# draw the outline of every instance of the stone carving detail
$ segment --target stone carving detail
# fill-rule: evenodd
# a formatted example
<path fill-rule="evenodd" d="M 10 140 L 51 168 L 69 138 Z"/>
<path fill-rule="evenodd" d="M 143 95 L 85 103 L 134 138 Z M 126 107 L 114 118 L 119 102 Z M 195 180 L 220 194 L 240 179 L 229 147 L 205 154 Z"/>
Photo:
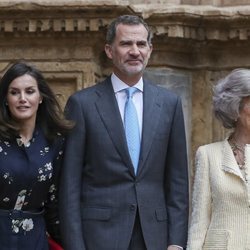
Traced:
<path fill-rule="evenodd" d="M 87 30 L 92 31 L 97 31 L 101 28 L 107 25 L 109 21 L 108 19 L 101 20 L 97 19 L 89 19 L 91 20 L 83 19 L 76 19 L 72 18 L 62 19 L 54 19 L 46 19 L 14 20 L 4 20 L 0 21 L 0 32 L 10 32 L 21 31 L 32 32 L 44 32 L 49 31 L 62 32 L 85 31 Z"/>
<path fill-rule="evenodd" d="M 235 39 L 242 40 L 248 40 L 250 36 L 249 29 L 249 25 L 244 25 L 244 27 L 234 27 L 230 28 L 230 26 L 226 28 L 223 26 L 221 21 L 213 27 L 208 25 L 202 27 L 201 25 L 193 25 L 187 23 L 191 21 L 190 17 L 188 17 L 182 23 L 178 22 L 178 24 L 174 22 L 172 23 L 168 23 L 163 25 L 152 22 L 152 25 L 149 19 L 149 23 L 152 27 L 153 34 L 157 36 L 161 35 L 165 35 L 171 38 L 188 39 L 192 39 L 200 41 L 205 40 L 216 40 L 220 41 L 235 40 Z M 65 19 L 41 19 L 19 20 L 0 20 L 0 33 L 13 33 L 19 31 L 31 33 L 40 32 L 47 32 L 51 31 L 58 32 L 79 32 L 88 31 L 93 32 L 98 31 L 102 28 L 107 26 L 111 19 L 80 19 L 69 18 Z"/>
<path fill-rule="evenodd" d="M 124 6 L 123 11 L 135 13 L 144 17 L 152 28 L 154 35 L 159 36 L 163 35 L 170 38 L 189 39 L 200 41 L 209 40 L 215 41 L 248 40 L 250 36 L 249 30 L 250 20 L 250 6 L 220 7 L 209 5 L 189 5 L 175 4 L 170 5 L 158 4 L 146 5 L 148 4 L 133 4 L 130 6 Z M 104 6 L 108 14 L 103 17 L 102 13 L 98 13 L 92 8 L 83 8 L 87 6 L 73 6 L 67 11 L 60 13 L 58 5 L 51 7 L 50 11 L 44 12 L 46 4 L 41 1 L 41 6 L 36 8 L 31 4 L 26 6 L 26 10 L 22 12 L 18 11 L 18 6 L 7 7 L 2 9 L 0 14 L 0 34 L 20 32 L 33 33 L 56 32 L 64 32 L 68 33 L 79 32 L 97 32 L 106 27 L 114 17 L 118 15 L 122 10 L 122 5 L 112 15 L 110 12 L 112 6 Z M 78 9 L 84 10 L 85 15 L 80 15 Z M 12 12 L 12 19 L 8 13 L 8 10 Z M 41 13 L 38 11 L 41 7 Z M 101 11 L 104 12 L 103 8 Z"/>

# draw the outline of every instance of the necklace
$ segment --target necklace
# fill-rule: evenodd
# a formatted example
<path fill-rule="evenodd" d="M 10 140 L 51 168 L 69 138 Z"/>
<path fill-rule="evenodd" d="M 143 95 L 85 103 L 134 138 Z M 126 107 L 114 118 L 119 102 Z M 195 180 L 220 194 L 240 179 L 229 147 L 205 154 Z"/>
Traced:
<path fill-rule="evenodd" d="M 228 139 L 228 141 L 230 145 L 236 160 L 238 166 L 241 172 L 242 176 L 246 183 L 248 183 L 248 175 L 246 167 L 245 154 L 245 145 L 244 145 L 237 143 L 237 142 L 233 136 L 233 134 L 232 133 Z"/>
<path fill-rule="evenodd" d="M 245 145 L 241 145 L 238 143 L 236 141 L 232 136 L 232 134 L 228 139 L 230 145 L 236 160 L 238 165 L 241 170 L 245 170 Z"/>

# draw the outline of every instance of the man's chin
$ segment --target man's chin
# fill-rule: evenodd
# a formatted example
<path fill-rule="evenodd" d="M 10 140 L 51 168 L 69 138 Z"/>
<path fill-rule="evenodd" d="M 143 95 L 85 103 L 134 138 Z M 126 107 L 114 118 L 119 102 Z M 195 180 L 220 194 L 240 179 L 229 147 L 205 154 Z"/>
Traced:
<path fill-rule="evenodd" d="M 143 68 L 141 67 L 128 67 L 126 70 L 126 72 L 127 74 L 132 76 L 135 75 L 142 74 L 143 70 Z"/>

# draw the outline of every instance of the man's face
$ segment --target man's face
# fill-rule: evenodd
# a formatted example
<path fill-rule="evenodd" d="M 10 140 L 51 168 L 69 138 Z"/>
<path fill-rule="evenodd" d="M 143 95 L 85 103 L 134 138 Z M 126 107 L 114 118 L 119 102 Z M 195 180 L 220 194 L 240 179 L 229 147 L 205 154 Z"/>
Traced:
<path fill-rule="evenodd" d="M 116 32 L 116 37 L 111 45 L 107 44 L 105 46 L 105 50 L 108 58 L 112 59 L 114 67 L 114 73 L 122 80 L 128 84 L 135 84 L 141 77 L 150 57 L 152 50 L 152 46 L 147 42 L 148 32 L 142 24 L 136 25 L 130 25 L 118 24 Z"/>

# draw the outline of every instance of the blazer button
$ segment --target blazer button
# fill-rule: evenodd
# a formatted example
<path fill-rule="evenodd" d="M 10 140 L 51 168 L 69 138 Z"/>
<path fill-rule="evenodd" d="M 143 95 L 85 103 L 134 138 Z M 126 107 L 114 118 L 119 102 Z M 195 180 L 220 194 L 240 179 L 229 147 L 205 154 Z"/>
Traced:
<path fill-rule="evenodd" d="M 136 210 L 136 205 L 135 204 L 131 204 L 130 207 L 131 212 L 132 211 Z"/>

